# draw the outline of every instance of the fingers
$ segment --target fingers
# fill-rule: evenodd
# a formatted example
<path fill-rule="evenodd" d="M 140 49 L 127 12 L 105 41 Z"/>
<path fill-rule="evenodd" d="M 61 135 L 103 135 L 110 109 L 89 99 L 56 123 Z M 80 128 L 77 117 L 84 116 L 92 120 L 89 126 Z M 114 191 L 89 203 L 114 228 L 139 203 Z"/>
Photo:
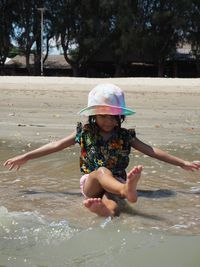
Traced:
<path fill-rule="evenodd" d="M 6 161 L 6 163 L 5 161 L 3 165 L 6 167 L 6 166 L 10 165 L 10 159 Z"/>
<path fill-rule="evenodd" d="M 6 167 L 8 167 L 10 169 L 12 166 L 10 162 L 10 160 L 6 160 L 8 161 L 4 162 L 3 166 Z"/>
<path fill-rule="evenodd" d="M 8 164 L 9 160 L 5 161 L 7 162 L 3 162 L 5 163 L 2 165 L 6 167 Z"/>
<path fill-rule="evenodd" d="M 198 169 L 196 170 L 200 169 L 200 161 L 193 161 L 194 166 L 195 164 L 195 169 Z"/>
<path fill-rule="evenodd" d="M 19 170 L 20 166 L 21 165 L 12 164 L 9 168 L 9 170 L 13 170 L 14 169 Z"/>
<path fill-rule="evenodd" d="M 183 166 L 181 167 L 185 170 L 186 170 L 194 172 L 195 170 L 199 170 L 200 168 L 200 163 L 198 162 L 188 162 Z"/>
<path fill-rule="evenodd" d="M 192 161 L 192 166 L 191 167 L 193 171 L 200 169 L 200 162 L 194 161 L 193 163 Z"/>
<path fill-rule="evenodd" d="M 20 169 L 20 165 L 10 159 L 8 160 L 3 164 L 6 168 L 7 166 L 9 171 L 14 169 L 15 167 L 17 171 L 18 170 Z"/>

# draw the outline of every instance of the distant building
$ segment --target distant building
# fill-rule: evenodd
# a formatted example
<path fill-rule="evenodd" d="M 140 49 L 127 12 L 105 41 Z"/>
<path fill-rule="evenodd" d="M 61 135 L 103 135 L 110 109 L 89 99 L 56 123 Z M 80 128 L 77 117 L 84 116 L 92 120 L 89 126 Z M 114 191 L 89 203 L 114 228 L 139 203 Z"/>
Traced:
<path fill-rule="evenodd" d="M 179 46 L 176 51 L 166 60 L 164 70 L 164 77 L 181 77 L 194 78 L 198 76 L 197 73 L 196 61 L 191 51 L 191 46 L 188 44 L 184 44 Z M 103 48 L 100 53 L 91 58 L 87 63 L 87 65 L 82 68 L 79 72 L 85 77 L 113 77 L 116 73 L 116 69 L 120 67 L 114 62 L 114 58 L 113 51 L 108 52 L 108 48 Z M 127 77 L 157 77 L 158 70 L 156 65 L 152 58 L 146 58 L 142 51 L 138 55 L 138 53 L 129 56 L 128 58 L 124 60 L 125 64 L 122 64 L 123 71 L 122 76 Z M 63 55 L 49 55 L 43 66 L 43 71 L 45 76 L 73 76 L 72 68 L 66 61 Z M 25 56 L 19 55 L 15 57 L 6 61 L 5 66 L 2 70 L 3 70 L 3 75 L 34 75 L 34 55 L 30 55 L 30 72 L 28 72 L 26 65 L 26 60 Z"/>
<path fill-rule="evenodd" d="M 187 43 L 185 44 L 180 44 L 177 48 L 176 52 L 169 57 L 166 61 L 166 75 L 170 77 L 174 77 L 185 78 L 183 77 L 192 78 L 196 78 L 197 76 L 196 60 L 191 50 L 191 45 Z"/>
<path fill-rule="evenodd" d="M 63 55 L 48 55 L 48 57 L 44 64 L 44 75 L 47 76 L 72 76 L 72 71 L 71 67 L 66 61 Z M 28 71 L 26 65 L 26 60 L 25 56 L 23 56 L 17 55 L 17 56 L 11 59 L 5 63 L 5 68 L 4 68 L 7 75 L 28 75 Z M 30 61 L 29 59 L 30 67 L 33 73 L 34 65 L 34 55 L 30 55 Z"/>

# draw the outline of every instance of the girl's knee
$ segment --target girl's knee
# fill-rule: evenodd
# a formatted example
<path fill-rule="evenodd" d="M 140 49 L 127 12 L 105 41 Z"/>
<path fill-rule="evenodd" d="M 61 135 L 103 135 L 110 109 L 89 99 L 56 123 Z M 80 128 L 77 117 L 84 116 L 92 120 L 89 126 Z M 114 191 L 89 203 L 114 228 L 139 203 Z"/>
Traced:
<path fill-rule="evenodd" d="M 112 172 L 108 169 L 105 167 L 99 167 L 96 172 L 97 172 L 98 175 L 112 175 Z"/>

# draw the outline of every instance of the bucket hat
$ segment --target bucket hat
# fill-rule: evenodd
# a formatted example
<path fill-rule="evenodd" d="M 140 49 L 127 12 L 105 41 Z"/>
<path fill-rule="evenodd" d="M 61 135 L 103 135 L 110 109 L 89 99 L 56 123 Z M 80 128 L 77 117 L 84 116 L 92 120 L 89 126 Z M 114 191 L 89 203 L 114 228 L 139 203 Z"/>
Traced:
<path fill-rule="evenodd" d="M 90 92 L 88 96 L 88 103 L 87 107 L 83 108 L 78 114 L 88 116 L 101 114 L 114 115 L 131 115 L 135 113 L 135 111 L 126 107 L 123 91 L 120 88 L 113 84 L 100 84 L 96 86 L 90 91 Z"/>

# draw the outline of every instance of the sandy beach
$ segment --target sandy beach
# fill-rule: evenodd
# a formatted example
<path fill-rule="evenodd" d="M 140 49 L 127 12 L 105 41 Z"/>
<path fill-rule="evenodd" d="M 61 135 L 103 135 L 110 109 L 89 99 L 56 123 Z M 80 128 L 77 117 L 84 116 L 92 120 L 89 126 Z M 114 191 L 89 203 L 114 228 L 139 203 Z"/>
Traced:
<path fill-rule="evenodd" d="M 134 264 L 141 267 L 152 266 L 156 267 L 199 266 L 200 222 L 199 208 L 200 192 L 199 172 L 187 172 L 176 166 L 170 165 L 150 158 L 134 150 L 130 154 L 130 166 L 139 165 L 144 165 L 142 176 L 138 185 L 138 202 L 123 210 L 119 218 L 101 218 L 85 209 L 82 204 L 83 198 L 80 193 L 79 182 L 81 176 L 79 168 L 79 159 L 80 151 L 78 145 L 65 151 L 34 160 L 25 165 L 18 171 L 9 171 L 1 165 L 6 159 L 37 147 L 42 144 L 64 137 L 75 130 L 77 122 L 86 120 L 78 115 L 78 111 L 86 106 L 88 93 L 96 84 L 111 82 L 121 87 L 125 92 L 127 106 L 135 110 L 136 114 L 127 118 L 122 125 L 127 128 L 135 128 L 138 138 L 147 143 L 160 147 L 170 153 L 189 160 L 200 160 L 199 138 L 200 134 L 200 79 L 161 79 L 143 78 L 101 79 L 46 77 L 0 77 L 0 223 L 0 260 L 1 266 L 14 266 L 18 267 L 37 266 L 75 266 L 79 267 L 102 266 L 130 266 Z"/>
<path fill-rule="evenodd" d="M 119 86 L 125 91 L 126 103 L 128 107 L 135 109 L 136 115 L 128 117 L 123 127 L 134 127 L 140 138 L 146 142 L 161 144 L 168 142 L 176 143 L 199 142 L 200 128 L 200 79 L 175 79 L 153 78 L 120 78 L 100 79 L 60 77 L 14 77 L 2 76 L 0 79 L 0 138 L 18 141 L 43 143 L 60 138 L 74 131 L 77 121 L 84 121 L 85 120 L 76 114 L 79 110 L 87 105 L 87 97 L 88 93 L 96 84 L 110 82 Z"/>

